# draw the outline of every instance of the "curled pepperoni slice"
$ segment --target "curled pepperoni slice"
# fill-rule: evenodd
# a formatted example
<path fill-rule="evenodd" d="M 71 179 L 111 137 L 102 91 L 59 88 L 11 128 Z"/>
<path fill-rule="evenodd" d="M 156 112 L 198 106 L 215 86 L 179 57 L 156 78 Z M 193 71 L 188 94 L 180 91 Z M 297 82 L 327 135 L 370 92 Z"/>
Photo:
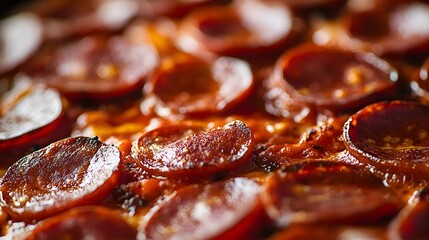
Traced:
<path fill-rule="evenodd" d="M 429 192 L 426 188 L 422 190 L 417 192 L 409 202 L 409 205 L 403 208 L 396 218 L 390 223 L 388 230 L 388 235 L 389 239 L 429 239 L 429 230 L 427 227 L 429 223 Z"/>
<path fill-rule="evenodd" d="M 237 59 L 226 57 L 222 57 L 215 60 L 211 63 L 205 60 L 187 55 L 178 55 L 170 59 L 165 61 L 155 73 L 150 82 L 145 85 L 146 98 L 142 103 L 141 108 L 143 113 L 148 114 L 153 108 L 159 116 L 168 116 L 172 114 L 198 115 L 216 113 L 228 110 L 249 95 L 253 82 L 253 76 L 249 65 L 243 61 Z"/>
<path fill-rule="evenodd" d="M 270 89 L 266 95 L 267 101 L 267 110 L 277 115 L 282 115 L 290 118 L 293 112 L 288 110 L 298 104 L 309 106 L 314 106 L 320 109 L 327 109 L 333 111 L 343 111 L 358 108 L 374 101 L 388 97 L 394 93 L 395 87 L 395 83 L 398 78 L 397 72 L 386 62 L 371 54 L 363 53 L 353 53 L 327 48 L 308 45 L 307 44 L 285 53 L 278 61 L 272 76 L 268 82 L 268 86 Z"/>
<path fill-rule="evenodd" d="M 0 23 L 0 75 L 14 69 L 25 61 L 38 49 L 41 44 L 44 36 L 42 35 L 43 29 L 41 21 L 37 16 L 29 13 L 22 13 L 2 20 Z"/>
<path fill-rule="evenodd" d="M 429 29 L 426 24 L 429 20 L 429 4 L 416 1 L 409 2 L 405 1 L 401 4 L 388 2 L 383 5 L 377 4 L 372 4 L 376 7 L 359 9 L 348 12 L 340 21 L 336 27 L 329 27 L 323 28 L 316 32 L 313 37 L 314 41 L 319 44 L 333 44 L 345 49 L 365 51 L 369 51 L 379 55 L 399 55 L 420 54 L 429 51 Z"/>
<path fill-rule="evenodd" d="M 30 145 L 38 143 L 42 144 L 43 139 L 49 140 L 53 140 L 55 134 L 53 132 L 57 131 L 63 119 L 65 104 L 60 94 L 54 89 L 39 85 L 34 85 L 24 80 L 15 82 L 14 86 L 1 98 L 0 107 L 0 152 L 10 152 L 16 149 L 23 150 Z"/>
<path fill-rule="evenodd" d="M 343 136 L 346 148 L 356 158 L 382 172 L 389 172 L 392 174 L 403 174 L 417 178 L 425 178 L 429 172 L 429 127 L 426 123 L 429 119 L 429 107 L 425 105 L 411 102 L 394 101 L 378 103 L 368 106 L 349 118 L 345 125 Z"/>
<path fill-rule="evenodd" d="M 427 58 L 417 75 L 418 75 L 417 79 L 414 79 L 410 84 L 414 94 L 421 98 L 422 101 L 427 103 L 428 101 L 429 103 L 429 58 Z"/>
<path fill-rule="evenodd" d="M 151 174 L 175 177 L 210 177 L 216 174 L 221 174 L 228 170 L 237 169 L 248 161 L 251 156 L 254 143 L 253 135 L 250 129 L 241 121 L 234 121 L 224 126 L 205 131 L 197 132 L 180 138 L 176 138 L 178 130 L 183 135 L 183 129 L 168 129 L 154 130 L 144 135 L 138 140 L 137 145 L 134 150 L 143 167 Z M 168 135 L 171 131 L 174 135 Z"/>
<path fill-rule="evenodd" d="M 139 90 L 143 84 L 147 74 L 154 69 L 158 62 L 158 57 L 154 48 L 148 45 L 140 44 L 130 44 L 124 38 L 118 37 L 109 38 L 90 36 L 79 41 L 71 43 L 65 46 L 59 46 L 48 49 L 35 57 L 27 69 L 25 73 L 35 81 L 44 83 L 57 88 L 66 96 L 74 100 L 87 99 L 105 100 L 120 97 Z"/>
<path fill-rule="evenodd" d="M 51 144 L 20 159 L 7 170 L 0 182 L 1 202 L 6 212 L 14 219 L 29 222 L 35 219 L 37 220 L 52 216 L 71 208 L 77 206 L 99 203 L 109 194 L 118 183 L 120 175 L 120 154 L 116 147 L 103 144 L 95 138 L 78 137 L 61 140 Z"/>
<path fill-rule="evenodd" d="M 84 207 L 73 209 L 67 212 L 42 222 L 34 229 L 28 239 L 34 240 L 39 239 L 112 239 L 116 240 L 131 239 L 135 239 L 137 235 L 137 230 L 129 225 L 127 222 L 114 211 L 103 207 L 97 207 Z"/>
<path fill-rule="evenodd" d="M 192 13 L 185 18 L 181 24 L 178 45 L 186 51 L 204 55 L 212 53 L 221 55 L 240 56 L 244 56 L 252 54 L 271 53 L 279 50 L 292 43 L 300 36 L 303 29 L 301 21 L 294 17 L 286 4 L 276 1 L 245 0 L 247 1 L 235 1 L 233 4 L 221 7 L 213 7 L 199 10 Z"/>
<path fill-rule="evenodd" d="M 200 238 L 211 239 L 215 238 L 222 239 L 247 239 L 253 235 L 247 236 L 247 232 L 255 232 L 255 226 L 262 226 L 263 212 L 259 199 L 260 185 L 252 180 L 244 178 L 235 178 L 226 181 L 205 185 L 192 185 L 181 189 L 171 196 L 153 212 L 152 216 L 142 228 L 142 232 L 149 239 L 202 239 Z"/>
<path fill-rule="evenodd" d="M 265 190 L 262 195 L 262 199 L 268 213 L 273 220 L 280 226 L 287 226 L 292 223 L 311 223 L 318 222 L 341 223 L 373 223 L 387 217 L 391 217 L 399 211 L 402 206 L 401 200 L 389 189 L 384 186 L 381 180 L 375 177 L 367 171 L 358 167 L 344 164 L 326 161 L 310 161 L 295 164 L 284 169 L 284 173 L 278 173 L 274 175 L 267 181 Z"/>

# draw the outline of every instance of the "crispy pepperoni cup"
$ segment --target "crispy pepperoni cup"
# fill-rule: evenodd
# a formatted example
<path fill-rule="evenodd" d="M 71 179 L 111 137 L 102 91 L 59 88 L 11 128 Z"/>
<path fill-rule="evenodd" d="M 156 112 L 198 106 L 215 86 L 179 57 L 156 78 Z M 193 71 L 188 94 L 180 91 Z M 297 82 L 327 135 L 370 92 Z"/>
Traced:
<path fill-rule="evenodd" d="M 213 53 L 221 55 L 246 56 L 276 51 L 292 43 L 303 31 L 302 23 L 293 16 L 289 8 L 283 3 L 275 1 L 246 0 L 248 1 L 236 1 L 232 4 L 227 6 L 202 9 L 194 12 L 184 19 L 180 27 L 180 34 L 178 40 L 178 45 L 186 51 L 201 54 Z"/>
<path fill-rule="evenodd" d="M 80 100 L 84 99 L 97 100 L 106 100 L 121 97 L 133 92 L 138 92 L 142 86 L 147 74 L 157 66 L 158 62 L 158 56 L 155 49 L 151 46 L 146 44 L 131 44 L 126 39 L 119 37 L 113 37 L 109 38 L 97 36 L 89 36 L 78 41 L 67 44 L 64 46 L 56 46 L 43 51 L 34 58 L 25 71 L 26 74 L 35 81 L 45 83 L 58 89 L 66 96 L 73 100 Z"/>
<path fill-rule="evenodd" d="M 74 207 L 86 205 L 97 204 L 104 200 L 117 184 L 120 177 L 120 153 L 116 147 L 103 144 L 95 138 L 76 137 L 62 140 L 51 144 L 22 158 L 10 167 L 8 169 L 0 181 L 1 203 L 4 209 L 12 219 L 30 222 L 52 216 Z"/>
<path fill-rule="evenodd" d="M 391 102 L 384 102 L 378 103 L 368 106 L 349 118 L 344 127 L 343 137 L 345 145 L 348 151 L 360 161 L 373 167 L 377 170 L 389 174 L 412 176 L 418 179 L 426 179 L 429 173 L 429 124 L 429 106 L 412 102 L 395 101 Z"/>
<path fill-rule="evenodd" d="M 333 27 L 329 25 L 318 30 L 313 37 L 314 41 L 318 44 L 331 44 L 336 45 L 342 48 L 357 51 L 369 51 L 379 55 L 399 55 L 420 54 L 429 52 L 429 29 L 426 24 L 429 20 L 429 4 L 417 1 L 412 1 L 408 2 L 404 1 L 402 4 L 388 2 L 390 3 L 382 5 L 376 3 L 374 7 L 367 9 L 350 11 Z"/>
<path fill-rule="evenodd" d="M 146 96 L 141 105 L 142 112 L 147 115 L 154 111 L 160 116 L 179 115 L 198 116 L 217 113 L 226 111 L 240 102 L 246 99 L 250 92 L 253 85 L 253 76 L 249 65 L 245 62 L 236 58 L 223 57 L 216 59 L 212 62 L 199 58 L 184 54 L 180 54 L 164 61 L 144 87 Z"/>
<path fill-rule="evenodd" d="M 416 75 L 416 79 L 410 83 L 411 88 L 414 94 L 420 98 L 423 102 L 428 103 L 429 101 L 429 59 L 428 57 Z"/>
<path fill-rule="evenodd" d="M 268 91 L 266 95 L 266 108 L 270 113 L 286 117 L 292 117 L 294 111 L 299 110 L 304 107 L 314 107 L 320 110 L 327 110 L 338 112 L 357 109 L 379 99 L 387 98 L 394 94 L 398 77 L 397 72 L 386 62 L 370 53 L 354 53 L 331 48 L 320 47 L 311 45 L 303 45 L 285 53 L 278 61 L 271 77 L 267 83 Z"/>

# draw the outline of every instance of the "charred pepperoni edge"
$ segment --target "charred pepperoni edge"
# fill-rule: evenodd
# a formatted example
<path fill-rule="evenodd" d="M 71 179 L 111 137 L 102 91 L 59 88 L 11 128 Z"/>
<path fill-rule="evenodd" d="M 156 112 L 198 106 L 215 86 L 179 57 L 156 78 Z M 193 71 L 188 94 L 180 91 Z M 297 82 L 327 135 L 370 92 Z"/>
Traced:
<path fill-rule="evenodd" d="M 119 214 L 114 211 L 104 207 L 96 206 L 87 207 L 83 207 L 72 209 L 64 213 L 48 219 L 39 223 L 32 231 L 28 239 L 52 239 L 60 237 L 63 238 L 70 237 L 72 238 L 77 237 L 88 236 L 109 237 L 115 239 L 134 239 L 137 235 L 137 230 L 129 225 Z M 108 227 L 103 229 L 99 227 L 103 226 Z"/>
<path fill-rule="evenodd" d="M 249 190 L 249 186 L 243 186 L 238 183 L 233 183 L 236 181 L 245 181 L 256 185 L 260 185 L 253 180 L 239 177 L 219 182 L 203 185 L 190 185 L 180 189 L 171 195 L 160 205 L 152 209 L 149 215 L 149 219 L 139 227 L 148 239 L 151 239 L 157 235 L 152 235 L 163 222 L 163 215 L 169 214 L 170 218 L 168 221 L 176 215 L 181 215 L 181 206 L 194 202 L 196 203 L 192 205 L 209 200 L 212 194 L 219 195 L 215 193 L 218 191 L 224 192 L 223 197 L 237 198 L 237 196 L 228 196 L 227 193 L 242 194 L 248 194 Z M 254 196 L 254 201 L 250 202 L 246 202 L 247 208 L 238 209 L 240 211 L 234 213 L 234 221 L 227 225 L 221 222 L 217 222 L 223 227 L 214 227 L 218 229 L 214 233 L 212 228 L 203 238 L 218 239 L 252 239 L 262 231 L 270 223 L 259 198 L 259 192 L 253 192 Z M 236 202 L 238 208 L 244 203 Z M 227 204 L 232 204 L 231 200 L 226 200 Z M 226 211 L 237 211 L 237 209 L 232 209 Z M 226 189 L 228 183 L 235 185 L 231 185 Z M 242 189 L 231 188 L 235 186 Z M 246 201 L 246 199 L 234 199 L 237 200 L 242 200 Z M 208 220 L 214 220 L 207 216 Z M 242 196 L 246 198 L 251 196 Z M 196 235 L 190 235 L 192 238 Z M 223 207 L 221 205 L 217 207 Z"/>
<path fill-rule="evenodd" d="M 348 121 L 344 124 L 343 138 L 345 146 L 349 153 L 361 162 L 382 172 L 397 174 L 403 174 L 410 177 L 411 176 L 417 179 L 425 179 L 428 173 L 428 169 L 422 163 L 421 165 L 407 161 L 403 159 L 400 161 L 388 159 L 382 159 L 370 152 L 366 152 L 362 148 L 366 146 L 362 141 L 367 139 L 357 139 L 356 133 L 361 126 L 358 127 L 359 124 L 368 124 L 367 121 L 372 121 L 371 116 L 374 112 L 381 111 L 386 111 L 388 116 L 388 112 L 395 108 L 408 108 L 408 110 L 423 111 L 429 115 L 429 107 L 425 105 L 413 102 L 401 101 L 393 101 L 389 102 L 382 102 L 373 104 L 366 107 L 350 117 Z M 404 114 L 395 116 L 395 118 L 381 119 L 378 121 L 400 121 L 400 118 L 409 119 L 411 118 L 415 120 L 412 115 L 402 115 Z M 373 147 L 369 150 L 383 152 L 382 148 Z"/>
<path fill-rule="evenodd" d="M 130 43 L 125 37 L 119 36 L 97 35 L 90 35 L 88 37 L 61 44 L 54 44 L 48 45 L 32 58 L 31 61 L 24 66 L 23 71 L 33 81 L 46 84 L 57 89 L 70 100 L 79 103 L 85 103 L 88 101 L 114 101 L 124 97 L 128 97 L 138 95 L 146 79 L 151 71 L 156 67 L 158 60 L 158 56 L 155 48 L 145 43 Z M 55 73 L 58 62 L 62 63 L 66 61 L 64 55 L 71 55 L 72 60 L 80 61 L 86 64 L 86 59 L 96 59 L 93 62 L 99 63 L 108 59 L 107 63 L 114 63 L 118 73 L 130 71 L 127 65 L 136 65 L 136 63 L 141 63 L 141 68 L 147 70 L 137 75 L 134 72 L 132 79 L 122 79 L 120 74 L 114 77 L 112 82 L 108 88 L 99 89 L 99 83 L 110 80 L 103 79 L 96 75 L 96 70 L 97 64 L 87 68 L 87 76 L 83 77 L 86 81 L 85 87 L 79 89 L 70 88 L 67 83 L 76 81 L 76 79 L 71 79 L 67 76 L 63 77 Z M 133 47 L 145 48 L 145 55 L 139 59 L 133 59 L 132 63 L 125 63 L 123 59 L 117 58 L 119 48 L 122 51 L 131 51 Z M 88 44 L 95 45 L 88 50 Z M 66 84 L 61 83 L 65 80 Z M 92 41 L 91 44 L 86 42 Z M 123 54 L 120 58 L 124 58 Z M 136 56 L 131 57 L 136 58 Z"/>
<path fill-rule="evenodd" d="M 389 239 L 427 239 L 429 236 L 429 232 L 427 226 L 429 223 L 428 219 L 429 215 L 429 190 L 425 188 L 415 192 L 415 193 L 408 202 L 408 205 L 404 207 L 394 220 L 390 222 L 389 227 L 388 225 L 387 235 Z"/>
<path fill-rule="evenodd" d="M 140 162 L 139 166 L 140 166 L 146 171 L 156 176 L 163 176 L 175 178 L 187 178 L 191 179 L 198 178 L 208 178 L 215 177 L 219 174 L 222 175 L 231 170 L 237 169 L 245 165 L 248 160 L 250 160 L 254 144 L 254 139 L 252 131 L 248 128 L 246 124 L 240 121 L 235 121 L 220 127 L 211 129 L 207 131 L 201 131 L 186 137 L 171 141 L 168 145 L 172 145 L 173 146 L 182 143 L 183 147 L 187 147 L 192 145 L 191 140 L 196 143 L 200 144 L 201 137 L 205 138 L 214 132 L 222 133 L 224 135 L 228 135 L 231 127 L 235 129 L 234 131 L 239 131 L 239 136 L 247 138 L 244 144 L 239 146 L 241 150 L 233 156 L 225 156 L 229 159 L 224 159 L 222 163 L 219 163 L 217 158 L 214 162 L 210 162 L 214 159 L 208 159 L 209 163 L 204 162 L 205 159 L 200 156 L 202 152 L 188 152 L 193 155 L 193 160 L 201 160 L 201 163 L 195 161 L 186 166 L 176 167 L 173 169 L 164 169 L 169 167 L 161 160 L 152 159 L 157 152 L 150 152 L 146 153 L 141 151 L 140 143 L 141 137 L 139 140 L 138 146 L 136 146 L 134 158 L 137 158 Z M 239 144 L 235 141 L 239 140 L 241 141 L 244 139 L 225 139 L 229 141 L 223 144 Z M 154 130 L 148 134 L 155 134 L 157 130 Z M 205 151 L 202 149 L 198 149 L 198 151 Z M 182 152 L 178 155 L 185 155 Z M 243 153 L 243 147 L 245 148 L 245 152 Z M 163 152 L 162 148 L 159 152 Z M 145 162 L 149 160 L 149 164 Z M 196 156 L 192 154 L 198 154 Z"/>
<path fill-rule="evenodd" d="M 351 224 L 376 223 L 382 220 L 388 219 L 398 213 L 403 205 L 402 201 L 391 191 L 386 187 L 387 193 L 390 193 L 389 199 L 386 199 L 371 208 L 362 210 L 358 212 L 351 211 L 346 217 L 344 214 L 327 216 L 319 215 L 323 213 L 317 213 L 317 215 L 304 220 L 299 217 L 295 220 L 292 216 L 285 218 L 285 214 L 293 214 L 293 210 L 289 209 L 290 212 L 285 213 L 278 209 L 275 196 L 271 191 L 277 191 L 283 189 L 288 185 L 301 184 L 308 185 L 314 184 L 315 180 L 311 180 L 312 174 L 317 174 L 314 176 L 320 179 L 322 174 L 334 176 L 338 173 L 347 174 L 344 170 L 351 171 L 349 175 L 354 174 L 349 180 L 350 187 L 354 187 L 357 183 L 366 186 L 371 185 L 375 187 L 384 188 L 381 180 L 374 176 L 368 171 L 360 166 L 350 165 L 340 162 L 335 162 L 327 160 L 303 160 L 284 168 L 272 175 L 265 184 L 265 188 L 261 195 L 262 201 L 268 214 L 278 227 L 285 227 L 293 223 L 318 223 Z M 330 184 L 335 185 L 332 181 L 341 179 L 337 177 L 324 184 L 326 185 Z M 341 182 L 340 184 L 345 186 L 348 182 Z M 311 215 L 312 211 L 304 210 Z M 284 219 L 279 219 L 282 215 Z M 379 184 L 373 181 L 379 181 Z M 385 194 L 383 197 L 386 198 Z"/>
<path fill-rule="evenodd" d="M 292 105 L 301 105 L 309 107 L 311 109 L 315 108 L 320 110 L 327 109 L 334 112 L 341 112 L 359 109 L 359 108 L 373 102 L 384 99 L 389 99 L 395 95 L 397 87 L 395 83 L 398 79 L 398 74 L 396 70 L 385 61 L 369 53 L 356 53 L 344 51 L 338 49 L 326 47 L 321 47 L 309 44 L 305 44 L 288 51 L 287 51 L 278 59 L 272 75 L 267 82 L 269 88 L 278 88 L 287 98 L 292 100 L 284 103 L 285 106 Z M 315 52 L 323 54 L 332 54 L 340 56 L 347 56 L 352 57 L 358 62 L 363 62 L 380 71 L 385 72 L 388 78 L 384 84 L 387 85 L 383 87 L 381 81 L 378 85 L 378 88 L 368 93 L 361 93 L 359 98 L 351 99 L 347 99 L 346 101 L 324 100 L 321 104 L 317 104 L 316 101 L 321 99 L 315 99 L 310 96 L 305 96 L 299 93 L 284 77 L 284 72 L 288 67 L 291 60 L 313 53 L 311 52 Z M 278 96 L 270 100 L 272 101 L 282 100 L 282 98 Z M 300 71 L 298 69 L 294 71 Z"/>
<path fill-rule="evenodd" d="M 69 130 L 67 124 L 68 126 L 69 120 L 65 115 L 65 111 L 67 108 L 67 102 L 58 94 L 59 98 L 61 98 L 62 104 L 62 110 L 60 114 L 51 122 L 39 128 L 30 131 L 22 135 L 11 138 L 4 140 L 0 140 L 0 154 L 9 154 L 13 155 L 20 156 L 20 152 L 19 154 L 18 151 L 28 152 L 35 145 L 43 144 L 38 147 L 44 147 L 46 143 L 64 136 Z M 61 132 L 65 129 L 64 133 L 57 134 L 59 130 Z M 29 108 L 28 111 L 32 111 Z"/>
<path fill-rule="evenodd" d="M 243 1 L 236 1 L 235 3 L 225 6 L 215 6 L 208 8 L 202 8 L 187 15 L 182 21 L 179 28 L 179 34 L 178 43 L 179 47 L 186 51 L 203 56 L 213 54 L 240 57 L 251 58 L 256 55 L 261 58 L 264 55 L 276 55 L 288 46 L 293 44 L 302 38 L 306 28 L 304 22 L 299 18 L 293 15 L 288 6 L 281 2 L 275 2 L 278 7 L 289 13 L 291 22 L 290 31 L 283 36 L 273 40 L 268 44 L 261 41 L 257 44 L 250 41 L 252 36 L 241 39 L 231 39 L 231 36 L 217 38 L 204 33 L 199 26 L 204 22 L 210 22 L 209 28 L 212 24 L 215 28 L 227 26 L 222 21 L 222 19 L 233 19 L 240 22 L 236 24 L 241 24 L 239 9 L 242 7 Z M 188 41 L 196 44 L 189 49 Z M 248 14 L 248 11 L 243 11 L 243 13 Z M 249 34 L 253 35 L 257 33 L 252 32 Z M 258 0 L 258 2 L 264 4 L 264 2 Z"/>
<path fill-rule="evenodd" d="M 0 203 L 3 208 L 14 221 L 20 221 L 31 222 L 53 216 L 59 213 L 74 207 L 99 203 L 105 199 L 113 190 L 119 181 L 121 169 L 121 159 L 120 154 L 116 147 L 107 145 L 103 143 L 99 142 L 97 138 L 79 137 L 74 137 L 61 140 L 51 144 L 43 149 L 34 152 L 22 158 L 11 166 L 8 169 L 0 180 Z M 97 145 L 97 149 L 93 156 L 88 157 L 88 162 L 103 148 L 111 149 L 108 157 L 116 157 L 111 154 L 117 155 L 118 163 L 116 169 L 112 169 L 111 175 L 98 186 L 90 186 L 93 188 L 92 192 L 82 192 L 80 188 L 71 193 L 64 190 L 57 191 L 67 196 L 60 196 L 59 199 L 55 199 L 51 196 L 53 202 L 48 207 L 46 204 L 47 199 L 43 197 L 42 201 L 45 206 L 36 208 L 33 206 L 27 209 L 26 207 L 16 207 L 4 197 L 17 189 L 9 189 L 8 182 L 16 180 L 14 175 L 31 170 L 33 164 L 39 163 L 35 161 L 46 160 L 46 154 L 53 154 L 49 152 L 55 148 L 61 148 L 63 144 L 69 145 L 80 144 L 84 144 L 80 149 L 85 149 L 85 144 Z M 31 193 L 32 197 L 28 198 L 28 202 L 32 201 L 32 205 L 39 203 L 41 202 L 33 197 L 35 196 L 40 199 L 40 195 Z M 57 154 L 64 154 L 60 149 Z M 24 182 L 21 184 L 34 184 L 33 182 L 29 183 Z M 28 191 L 34 191 L 31 189 L 24 189 Z M 16 168 L 25 168 L 19 170 Z M 49 192 L 42 195 L 50 194 Z M 31 179 L 23 179 L 27 180 L 31 181 Z M 81 196 L 76 196 L 77 193 Z M 50 158 L 54 157 L 49 155 Z M 31 159 L 35 157 L 37 159 Z M 95 164 L 101 164 L 98 162 Z M 16 185 L 17 183 L 12 184 Z"/>
<path fill-rule="evenodd" d="M 148 114 L 153 109 L 159 116 L 180 115 L 182 114 L 191 117 L 201 117 L 206 115 L 226 112 L 245 100 L 252 92 L 254 84 L 253 75 L 249 66 L 245 61 L 228 57 L 221 57 L 211 61 L 185 54 L 180 54 L 172 58 L 173 66 L 171 66 L 169 61 L 159 67 L 152 75 L 150 79 L 144 87 L 144 92 L 146 97 L 141 104 L 141 109 L 144 114 Z M 210 94 L 214 95 L 211 102 L 207 103 L 205 108 L 193 108 L 191 99 L 188 106 L 177 106 L 178 104 L 174 102 L 166 102 L 157 95 L 158 91 L 159 85 L 171 85 L 167 84 L 175 79 L 175 71 L 179 69 L 188 68 L 192 71 L 192 68 L 206 67 L 202 65 L 208 65 L 213 75 L 207 77 L 212 78 L 219 86 L 219 90 Z M 243 89 L 236 89 L 235 94 L 235 98 L 226 100 L 225 95 L 220 98 L 216 96 L 221 95 L 222 87 L 230 85 L 229 81 L 233 81 L 238 80 L 236 76 L 231 75 L 231 69 L 223 64 L 226 64 L 237 73 L 241 74 L 240 79 L 244 84 L 240 87 Z M 221 82 L 217 82 L 216 77 L 224 77 Z M 219 68 L 219 73 L 213 73 L 215 68 Z M 227 74 L 222 74 L 220 70 L 227 72 Z M 232 92 L 230 88 L 224 91 Z M 170 86 L 173 87 L 174 83 Z"/>

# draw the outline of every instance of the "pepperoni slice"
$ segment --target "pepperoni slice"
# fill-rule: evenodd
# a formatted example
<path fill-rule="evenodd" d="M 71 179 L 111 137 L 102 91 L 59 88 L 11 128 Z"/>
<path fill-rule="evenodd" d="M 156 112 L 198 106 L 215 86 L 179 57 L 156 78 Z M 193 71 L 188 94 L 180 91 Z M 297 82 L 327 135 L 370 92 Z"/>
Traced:
<path fill-rule="evenodd" d="M 351 154 L 361 161 L 370 165 L 383 172 L 389 172 L 392 174 L 403 174 L 425 179 L 429 171 L 429 127 L 426 123 L 429 119 L 429 107 L 425 105 L 411 102 L 394 101 L 378 103 L 366 107 L 351 117 L 345 124 L 343 137 L 345 142 L 346 147 Z"/>
<path fill-rule="evenodd" d="M 151 174 L 173 177 L 210 177 L 216 174 L 222 174 L 226 171 L 239 168 L 243 165 L 250 159 L 254 143 L 253 135 L 250 129 L 242 121 L 234 121 L 222 127 L 215 128 L 207 131 L 198 132 L 191 134 L 184 132 L 183 128 L 156 129 L 144 135 L 138 140 L 137 145 L 134 150 L 143 167 Z M 180 135 L 186 135 L 183 137 L 176 138 Z"/>
<path fill-rule="evenodd" d="M 37 16 L 29 13 L 23 13 L 6 18 L 0 21 L 0 74 L 3 74 L 14 69 L 28 59 L 41 45 L 43 38 L 43 29 L 41 21 Z"/>
<path fill-rule="evenodd" d="M 303 27 L 301 21 L 294 17 L 287 5 L 278 1 L 245 0 L 247 1 L 236 1 L 232 4 L 221 7 L 214 7 L 198 10 L 188 15 L 181 24 L 178 45 L 184 50 L 190 52 L 204 55 L 213 53 L 221 55 L 238 56 L 249 56 L 250 54 L 259 56 L 263 53 L 273 53 L 291 44 L 300 36 L 303 31 Z"/>
<path fill-rule="evenodd" d="M 285 168 L 283 173 L 274 174 L 266 183 L 266 188 L 262 195 L 262 199 L 268 213 L 273 220 L 280 226 L 287 226 L 292 223 L 312 223 L 317 222 L 340 223 L 374 223 L 387 217 L 391 217 L 399 211 L 402 206 L 401 200 L 391 191 L 383 185 L 382 181 L 363 169 L 353 166 L 340 163 L 325 161 L 309 161 L 307 162 L 297 163 L 289 167 Z"/>
<path fill-rule="evenodd" d="M 168 116 L 172 114 L 200 115 L 216 113 L 225 111 L 245 99 L 250 92 L 253 82 L 253 76 L 249 65 L 243 61 L 237 59 L 226 57 L 222 57 L 215 60 L 211 63 L 205 60 L 187 55 L 183 55 L 179 54 L 171 59 L 165 61 L 155 73 L 151 80 L 145 87 L 147 97 L 142 103 L 141 108 L 143 113 L 149 114 L 153 107 L 157 114 L 161 116 Z"/>
<path fill-rule="evenodd" d="M 38 239 L 112 239 L 116 240 L 131 239 L 135 239 L 137 235 L 137 230 L 129 225 L 127 222 L 114 211 L 100 206 L 95 207 L 84 207 L 73 209 L 67 212 L 42 222 L 33 230 L 31 235 L 27 239 L 35 240 Z"/>
<path fill-rule="evenodd" d="M 395 88 L 395 83 L 398 78 L 398 73 L 386 62 L 371 54 L 365 53 L 352 53 L 329 48 L 320 47 L 309 45 L 303 45 L 287 52 L 278 60 L 272 76 L 268 82 L 270 89 L 266 95 L 267 101 L 267 110 L 276 115 L 281 115 L 285 117 L 291 117 L 293 111 L 289 111 L 288 109 L 300 104 L 308 106 L 314 106 L 319 109 L 327 109 L 336 112 L 359 108 L 367 104 L 393 95 Z"/>
<path fill-rule="evenodd" d="M 131 19 L 138 13 L 138 2 L 131 0 L 92 1 L 78 0 L 73 1 L 63 0 L 58 0 L 54 2 L 45 0 L 39 1 L 30 6 L 29 10 L 40 16 L 43 20 L 44 30 L 45 37 L 50 40 L 63 40 L 69 38 L 81 36 L 92 33 L 99 32 L 111 32 L 120 29 Z"/>
<path fill-rule="evenodd" d="M 263 213 L 259 199 L 260 185 L 252 180 L 244 178 L 235 178 L 226 181 L 205 185 L 192 185 L 181 189 L 171 196 L 155 210 L 146 225 L 142 226 L 142 231 L 147 239 L 200 239 L 203 237 L 206 239 L 247 239 L 253 235 L 247 235 L 248 232 L 255 232 L 254 230 L 263 224 Z M 247 224 L 250 222 L 254 224 Z"/>
<path fill-rule="evenodd" d="M 390 224 L 388 229 L 388 233 L 389 239 L 429 239 L 429 230 L 427 227 L 429 223 L 429 192 L 426 188 L 422 190 L 417 192 L 415 196 L 409 201 L 409 205 L 402 209 L 398 215 Z"/>
<path fill-rule="evenodd" d="M 148 45 L 140 44 L 130 44 L 124 38 L 118 37 L 107 38 L 103 37 L 90 36 L 76 42 L 70 43 L 64 46 L 59 46 L 48 49 L 44 52 L 40 53 L 31 63 L 25 73 L 35 81 L 44 83 L 57 88 L 66 96 L 74 100 L 89 99 L 94 100 L 106 100 L 123 96 L 135 92 L 139 91 L 148 73 L 155 68 L 158 62 L 158 57 L 155 49 Z"/>
<path fill-rule="evenodd" d="M 54 132 L 60 131 L 59 127 L 63 119 L 65 105 L 60 94 L 54 89 L 39 85 L 32 85 L 29 81 L 23 80 L 21 81 L 16 81 L 13 87 L 1 98 L 0 107 L 0 152 L 10 152 L 18 149 L 25 152 L 28 147 L 33 144 L 43 144 L 43 141 L 49 141 L 56 137 Z"/>
<path fill-rule="evenodd" d="M 424 62 L 417 75 L 416 79 L 412 79 L 415 81 L 411 81 L 410 85 L 412 90 L 414 94 L 421 98 L 422 101 L 426 103 L 429 102 L 429 58 L 427 58 L 425 62 Z"/>
<path fill-rule="evenodd" d="M 268 238 L 270 240 L 295 240 L 318 239 L 341 239 L 345 240 L 358 239 L 385 239 L 385 230 L 381 227 L 356 227 L 336 225 L 326 225 L 322 224 L 314 225 L 305 225 L 297 224 L 288 227 L 282 231 L 278 232 Z"/>
<path fill-rule="evenodd" d="M 426 24 L 429 20 L 429 4 L 417 1 L 409 2 L 401 0 L 402 4 L 387 2 L 383 5 L 379 4 L 372 4 L 376 7 L 353 10 L 348 12 L 340 21 L 336 27 L 326 27 L 316 31 L 313 37 L 314 41 L 319 44 L 331 44 L 355 51 L 369 51 L 379 55 L 406 55 L 427 53 L 429 50 L 429 29 Z"/>
<path fill-rule="evenodd" d="M 116 186 L 120 177 L 120 154 L 116 147 L 103 144 L 95 138 L 78 137 L 61 140 L 22 158 L 10 167 L 0 181 L 1 201 L 5 211 L 15 220 L 22 220 L 28 222 L 49 217 L 76 206 L 100 203 Z"/>
<path fill-rule="evenodd" d="M 138 12 L 139 16 L 149 18 L 155 18 L 164 16 L 175 17 L 181 17 L 185 15 L 189 12 L 196 8 L 215 2 L 215 0 L 195 0 L 191 1 L 187 0 L 155 0 L 157 1 L 149 0 L 143 0 L 139 2 L 139 10 Z"/>

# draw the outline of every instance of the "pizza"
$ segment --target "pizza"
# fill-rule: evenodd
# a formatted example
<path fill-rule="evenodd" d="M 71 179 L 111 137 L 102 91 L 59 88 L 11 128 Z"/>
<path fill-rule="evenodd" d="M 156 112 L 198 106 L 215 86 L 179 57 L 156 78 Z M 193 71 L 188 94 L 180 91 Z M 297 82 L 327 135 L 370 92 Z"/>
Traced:
<path fill-rule="evenodd" d="M 429 5 L 428 1 L 292 0 L 90 0 L 40 0 L 25 3 L 4 13 L 0 25 L 0 232 L 3 239 L 429 239 L 429 196 Z"/>

